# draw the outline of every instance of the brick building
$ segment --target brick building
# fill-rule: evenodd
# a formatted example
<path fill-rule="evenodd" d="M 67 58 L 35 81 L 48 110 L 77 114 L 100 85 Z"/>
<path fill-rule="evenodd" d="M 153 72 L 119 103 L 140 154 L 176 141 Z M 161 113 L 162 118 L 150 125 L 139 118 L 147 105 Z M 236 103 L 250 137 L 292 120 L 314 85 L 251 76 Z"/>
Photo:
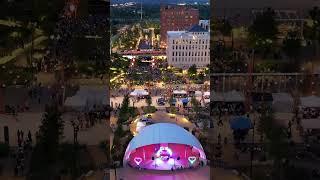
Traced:
<path fill-rule="evenodd" d="M 160 29 L 161 43 L 161 47 L 164 48 L 166 47 L 167 37 L 167 32 L 170 31 L 183 31 L 187 30 L 191 27 L 198 24 L 199 22 L 199 13 L 198 9 L 192 8 L 192 7 L 176 5 L 168 5 L 166 6 L 162 6 L 160 10 L 160 21 L 161 25 Z"/>

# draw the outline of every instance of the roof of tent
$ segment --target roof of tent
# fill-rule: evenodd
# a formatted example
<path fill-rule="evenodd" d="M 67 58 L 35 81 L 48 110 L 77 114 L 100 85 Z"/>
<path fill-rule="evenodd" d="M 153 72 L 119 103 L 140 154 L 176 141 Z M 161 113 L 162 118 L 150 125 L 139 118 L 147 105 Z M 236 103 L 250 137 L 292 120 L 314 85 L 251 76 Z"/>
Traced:
<path fill-rule="evenodd" d="M 212 96 L 211 94 L 213 101 L 217 102 L 218 101 L 224 101 L 224 98 L 222 93 L 214 92 L 212 92 Z"/>
<path fill-rule="evenodd" d="M 271 93 L 262 93 L 258 92 L 260 93 L 252 93 L 252 100 L 256 102 L 267 101 L 273 101 L 273 98 Z"/>
<path fill-rule="evenodd" d="M 84 107 L 86 105 L 86 101 L 88 101 L 84 98 L 79 96 L 75 96 L 71 97 L 68 97 L 65 102 L 64 105 L 70 107 L 75 107 L 73 108 L 80 107 Z"/>
<path fill-rule="evenodd" d="M 230 120 L 230 125 L 231 129 L 236 130 L 246 129 L 250 129 L 252 128 L 252 124 L 250 119 L 246 117 L 242 116 L 238 116 L 240 117 L 236 117 Z"/>
<path fill-rule="evenodd" d="M 243 95 L 243 94 L 238 91 L 232 90 L 234 91 L 231 91 L 224 93 L 224 98 L 226 102 L 243 102 L 245 99 Z"/>
<path fill-rule="evenodd" d="M 146 91 L 147 90 L 142 89 L 135 89 L 134 91 L 129 94 L 132 96 L 140 96 L 138 95 L 142 96 L 140 95 L 145 96 L 150 94 Z"/>
<path fill-rule="evenodd" d="M 202 92 L 200 91 L 195 91 L 195 95 L 198 96 L 202 96 Z"/>
<path fill-rule="evenodd" d="M 238 91 L 233 90 L 233 91 L 226 92 L 224 93 L 212 92 L 212 95 L 213 101 L 218 102 L 216 101 L 232 102 L 243 102 L 245 99 L 242 93 Z M 210 96 L 210 91 L 209 94 Z"/>
<path fill-rule="evenodd" d="M 312 95 L 313 96 L 302 97 L 300 98 L 301 104 L 301 106 L 306 107 L 320 107 L 320 97 Z"/>
<path fill-rule="evenodd" d="M 188 93 L 184 90 L 175 90 L 174 89 L 173 94 L 186 94 Z"/>
<path fill-rule="evenodd" d="M 77 92 L 74 96 L 66 98 L 65 105 L 71 107 L 77 108 L 86 106 L 90 106 L 102 104 L 107 105 L 109 102 L 106 100 L 109 99 L 108 89 L 107 86 L 80 86 L 79 90 Z"/>
<path fill-rule="evenodd" d="M 273 101 L 289 102 L 293 102 L 293 97 L 288 93 L 272 93 Z"/>
<path fill-rule="evenodd" d="M 204 96 L 210 96 L 210 92 L 209 91 L 205 91 L 207 92 L 204 92 Z"/>
<path fill-rule="evenodd" d="M 301 124 L 303 128 L 304 129 L 320 129 L 320 119 L 303 119 L 301 120 Z"/>
<path fill-rule="evenodd" d="M 126 153 L 141 147 L 153 144 L 170 143 L 182 144 L 187 145 L 193 146 L 203 151 L 203 149 L 199 141 L 189 132 L 183 128 L 175 124 L 167 123 L 159 123 L 147 126 L 140 131 L 138 135 L 137 135 L 132 139 L 127 147 L 126 152 Z"/>
<path fill-rule="evenodd" d="M 293 110 L 293 106 L 294 102 L 293 98 L 290 94 L 286 93 L 272 93 L 273 101 L 272 105 L 273 109 L 277 112 L 292 112 Z"/>

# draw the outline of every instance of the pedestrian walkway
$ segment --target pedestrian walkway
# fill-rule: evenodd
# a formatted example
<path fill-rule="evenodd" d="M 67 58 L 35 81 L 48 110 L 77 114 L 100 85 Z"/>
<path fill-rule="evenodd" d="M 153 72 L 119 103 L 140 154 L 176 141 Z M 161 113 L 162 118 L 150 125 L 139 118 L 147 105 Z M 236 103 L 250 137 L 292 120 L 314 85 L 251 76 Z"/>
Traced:
<path fill-rule="evenodd" d="M 88 146 L 88 151 L 93 160 L 96 167 L 99 167 L 104 164 L 107 163 L 107 157 L 105 153 L 105 152 L 102 151 L 99 147 L 100 146 Z"/>
<path fill-rule="evenodd" d="M 21 26 L 21 22 L 15 21 L 5 20 L 1 19 L 0 21 L 0 25 L 2 25 L 12 27 L 17 27 L 15 26 L 20 27 Z"/>
<path fill-rule="evenodd" d="M 23 48 L 19 48 L 15 50 L 10 54 L 12 55 L 5 56 L 1 58 L 0 59 L 0 65 L 5 64 L 11 61 L 17 57 L 18 56 L 25 52 L 25 50 L 31 47 L 32 46 L 32 42 L 30 42 L 24 45 L 26 46 Z M 45 36 L 41 36 L 37 38 L 36 38 L 33 43 L 34 43 L 34 46 L 39 44 L 45 40 L 47 40 L 47 37 Z"/>

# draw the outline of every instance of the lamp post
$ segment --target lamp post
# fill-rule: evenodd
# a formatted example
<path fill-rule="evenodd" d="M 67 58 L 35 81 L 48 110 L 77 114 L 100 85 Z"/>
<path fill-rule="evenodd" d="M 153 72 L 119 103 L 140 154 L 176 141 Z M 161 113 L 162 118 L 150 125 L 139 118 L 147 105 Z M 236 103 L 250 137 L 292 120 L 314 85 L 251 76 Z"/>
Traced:
<path fill-rule="evenodd" d="M 54 36 L 56 35 L 52 35 L 51 34 L 50 39 L 54 41 L 54 58 L 56 61 L 56 48 L 57 44 L 60 39 L 60 35 Z"/>
<path fill-rule="evenodd" d="M 4 92 L 5 86 L 4 82 L 2 82 L 1 78 L 0 81 L 0 113 L 5 111 L 4 104 Z M 5 72 L 6 66 L 4 65 L 0 68 L 2 68 L 3 72 Z"/>
<path fill-rule="evenodd" d="M 253 165 L 254 151 L 254 142 L 255 128 L 255 118 L 253 121 L 253 125 L 252 129 L 253 127 L 252 131 L 253 129 L 252 138 L 252 142 L 251 151 L 250 160 L 251 158 L 250 165 L 250 177 L 252 180 L 253 176 Z"/>

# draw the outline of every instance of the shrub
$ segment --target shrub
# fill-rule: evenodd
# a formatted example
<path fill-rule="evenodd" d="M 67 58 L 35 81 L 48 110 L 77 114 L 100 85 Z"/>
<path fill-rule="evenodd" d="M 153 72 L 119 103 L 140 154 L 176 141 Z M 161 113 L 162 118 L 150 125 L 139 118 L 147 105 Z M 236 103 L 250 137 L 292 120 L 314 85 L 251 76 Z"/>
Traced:
<path fill-rule="evenodd" d="M 0 157 L 7 157 L 9 154 L 10 149 L 8 144 L 4 143 L 0 143 Z"/>

